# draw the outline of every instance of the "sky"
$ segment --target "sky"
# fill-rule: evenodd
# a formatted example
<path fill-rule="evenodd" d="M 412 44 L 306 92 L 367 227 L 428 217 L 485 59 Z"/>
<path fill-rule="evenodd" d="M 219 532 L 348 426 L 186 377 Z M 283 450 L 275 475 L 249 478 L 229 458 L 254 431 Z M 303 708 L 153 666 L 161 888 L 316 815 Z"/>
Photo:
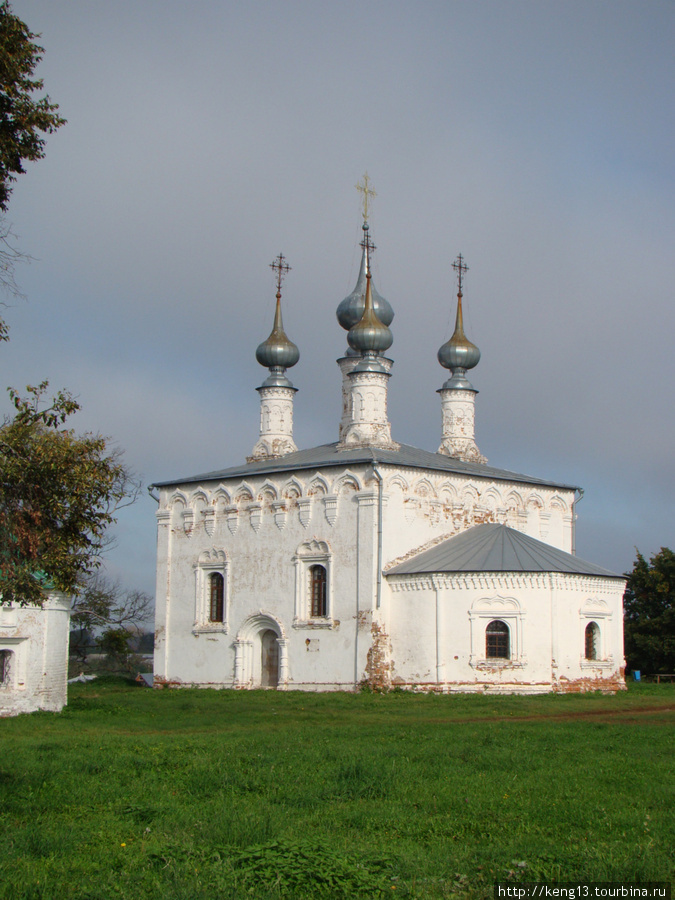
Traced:
<path fill-rule="evenodd" d="M 38 73 L 68 124 L 47 139 L 45 160 L 30 164 L 15 186 L 8 215 L 20 250 L 34 258 L 16 273 L 27 300 L 6 300 L 11 340 L 0 349 L 3 383 L 19 388 L 48 378 L 53 389 L 68 388 L 82 404 L 72 426 L 109 436 L 145 485 L 241 464 L 259 436 L 259 386 L 267 373 L 255 361 L 255 348 L 271 331 L 276 287 L 269 263 L 282 251 L 292 268 L 284 283 L 284 324 L 302 357 L 290 375 L 296 387 L 295 439 L 300 449 L 337 440 L 341 396 L 337 360 L 347 345 L 334 310 L 355 285 L 360 257 L 361 205 L 355 186 L 367 170 L 377 194 L 370 211 L 375 286 L 394 308 L 389 414 L 394 439 L 435 452 L 441 440 L 440 387 L 447 376 L 435 355 L 453 331 L 456 287 L 452 262 L 462 252 L 469 269 L 464 282 L 465 330 L 483 356 L 470 378 L 477 389 L 475 439 L 492 466 L 584 487 L 577 528 L 577 555 L 619 573 L 631 569 L 637 548 L 647 557 L 675 543 L 673 362 L 675 260 L 675 3 L 670 0 L 413 0 L 238 2 L 226 0 L 13 1 L 13 10 L 38 34 L 45 51 Z M 105 569 L 125 586 L 154 593 L 156 503 L 146 492 L 120 514 Z M 0 414 L 10 412 L 9 399 L 0 396 Z"/>

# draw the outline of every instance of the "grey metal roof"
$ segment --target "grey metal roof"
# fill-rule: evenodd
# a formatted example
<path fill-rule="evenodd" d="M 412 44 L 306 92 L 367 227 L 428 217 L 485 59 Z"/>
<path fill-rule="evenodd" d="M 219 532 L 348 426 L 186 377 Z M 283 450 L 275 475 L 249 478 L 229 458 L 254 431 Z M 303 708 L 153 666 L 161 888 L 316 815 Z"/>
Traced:
<path fill-rule="evenodd" d="M 219 481 L 231 478 L 242 478 L 263 474 L 331 467 L 340 467 L 376 463 L 459 474 L 477 478 L 503 480 L 526 484 L 537 485 L 573 491 L 578 490 L 577 486 L 551 481 L 492 467 L 484 464 L 467 462 L 404 444 L 397 450 L 387 450 L 376 448 L 362 448 L 337 451 L 337 443 L 331 443 L 293 453 L 274 459 L 257 461 L 225 469 L 155 483 L 150 487 L 159 487 L 198 482 Z"/>
<path fill-rule="evenodd" d="M 487 523 L 473 527 L 404 562 L 386 572 L 386 576 L 427 573 L 534 572 L 555 572 L 621 578 L 618 575 L 504 525 Z"/>

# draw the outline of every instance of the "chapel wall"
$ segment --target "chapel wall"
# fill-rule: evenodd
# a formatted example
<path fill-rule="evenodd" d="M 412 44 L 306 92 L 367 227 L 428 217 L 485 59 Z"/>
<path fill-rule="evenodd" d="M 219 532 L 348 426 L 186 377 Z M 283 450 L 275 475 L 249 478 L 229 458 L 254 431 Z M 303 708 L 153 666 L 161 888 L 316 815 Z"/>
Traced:
<path fill-rule="evenodd" d="M 157 620 L 163 630 L 157 641 L 156 674 L 164 681 L 233 687 L 255 686 L 235 680 L 237 640 L 250 641 L 256 618 L 266 617 L 277 625 L 288 659 L 287 687 L 353 688 L 365 669 L 367 649 L 364 633 L 372 605 L 374 577 L 374 504 L 372 491 L 364 490 L 363 471 L 346 472 L 343 468 L 339 473 L 311 472 L 196 485 L 185 485 L 162 491 L 158 519 L 164 531 L 166 566 L 158 578 Z M 200 573 L 222 565 L 226 580 L 226 622 L 224 628 L 210 627 L 205 607 L 199 615 Z M 307 612 L 307 584 L 309 565 L 323 564 L 328 572 L 329 619 L 313 622 Z M 158 583 L 169 584 L 162 601 Z M 257 676 L 254 665 L 251 671 L 254 684 Z"/>
<path fill-rule="evenodd" d="M 392 576 L 388 580 L 391 617 L 392 683 L 423 690 L 520 692 L 611 690 L 624 689 L 623 664 L 622 609 L 623 582 L 619 580 L 553 573 L 485 574 Z M 493 621 L 505 622 L 509 629 L 510 660 L 488 659 L 485 628 Z M 601 632 L 596 660 L 585 659 L 585 627 L 591 622 L 598 623 Z M 421 622 L 424 626 L 413 631 L 405 628 L 405 621 Z"/>
<path fill-rule="evenodd" d="M 9 654 L 6 677 L 0 688 L 0 716 L 11 715 L 39 710 L 60 711 L 67 702 L 67 665 L 70 613 L 70 601 L 64 595 L 54 592 L 48 596 L 43 607 L 29 606 L 0 607 L 0 651 Z"/>
<path fill-rule="evenodd" d="M 551 609 L 548 583 L 546 575 L 504 575 L 499 578 L 486 575 L 426 575 L 389 578 L 392 628 L 392 683 L 424 690 L 459 691 L 483 691 L 534 693 L 551 690 Z M 486 626 L 493 621 L 504 621 L 509 629 L 511 659 L 507 660 L 488 659 L 486 651 Z M 409 633 L 402 624 L 407 621 L 425 621 L 428 625 L 423 632 Z M 420 668 L 419 659 L 425 659 L 426 666 Z"/>
<path fill-rule="evenodd" d="M 386 470 L 383 466 L 385 498 L 383 561 L 385 569 L 403 562 L 415 554 L 476 525 L 493 522 L 506 525 L 567 552 L 571 552 L 573 544 L 572 528 L 574 492 L 539 486 L 533 486 L 426 471 L 399 468 Z"/>
<path fill-rule="evenodd" d="M 554 674 L 557 691 L 570 692 L 598 689 L 621 689 L 625 687 L 624 672 L 625 664 L 623 638 L 623 597 L 625 582 L 620 579 L 593 578 L 582 576 L 566 577 L 554 576 L 557 602 L 555 609 L 556 634 L 560 636 L 555 652 L 556 662 Z M 585 632 L 588 625 L 597 630 L 591 659 L 586 658 Z"/>

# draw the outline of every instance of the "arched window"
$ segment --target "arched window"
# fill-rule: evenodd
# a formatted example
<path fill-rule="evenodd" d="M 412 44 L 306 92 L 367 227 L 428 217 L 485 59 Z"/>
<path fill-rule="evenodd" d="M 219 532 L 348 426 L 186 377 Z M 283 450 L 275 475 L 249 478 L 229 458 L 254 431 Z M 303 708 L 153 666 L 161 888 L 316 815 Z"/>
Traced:
<path fill-rule="evenodd" d="M 510 659 L 510 634 L 508 626 L 502 620 L 494 620 L 487 625 L 486 632 L 486 659 Z"/>
<path fill-rule="evenodd" d="M 312 565 L 309 570 L 310 580 L 311 617 L 326 617 L 327 613 L 326 600 L 326 569 L 321 565 Z"/>
<path fill-rule="evenodd" d="M 216 572 L 209 575 L 210 602 L 210 621 L 216 623 L 222 623 L 224 616 L 224 576 L 220 573 Z"/>
<path fill-rule="evenodd" d="M 599 626 L 594 622 L 590 622 L 585 629 L 585 658 L 588 660 L 595 660 L 599 658 Z"/>
<path fill-rule="evenodd" d="M 8 650 L 2 650 L 0 653 L 0 685 L 9 684 L 11 658 L 12 652 Z"/>

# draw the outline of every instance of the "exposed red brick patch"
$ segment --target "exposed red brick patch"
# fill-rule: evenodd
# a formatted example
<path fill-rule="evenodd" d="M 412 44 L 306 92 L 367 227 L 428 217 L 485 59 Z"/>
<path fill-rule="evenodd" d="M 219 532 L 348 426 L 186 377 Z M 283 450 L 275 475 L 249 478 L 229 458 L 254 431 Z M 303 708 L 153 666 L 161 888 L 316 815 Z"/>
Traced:
<path fill-rule="evenodd" d="M 372 690 L 385 691 L 391 687 L 391 678 L 393 670 L 393 663 L 390 658 L 391 644 L 389 636 L 385 630 L 384 625 L 373 622 L 371 626 L 372 643 L 367 655 L 366 672 L 366 683 Z"/>

